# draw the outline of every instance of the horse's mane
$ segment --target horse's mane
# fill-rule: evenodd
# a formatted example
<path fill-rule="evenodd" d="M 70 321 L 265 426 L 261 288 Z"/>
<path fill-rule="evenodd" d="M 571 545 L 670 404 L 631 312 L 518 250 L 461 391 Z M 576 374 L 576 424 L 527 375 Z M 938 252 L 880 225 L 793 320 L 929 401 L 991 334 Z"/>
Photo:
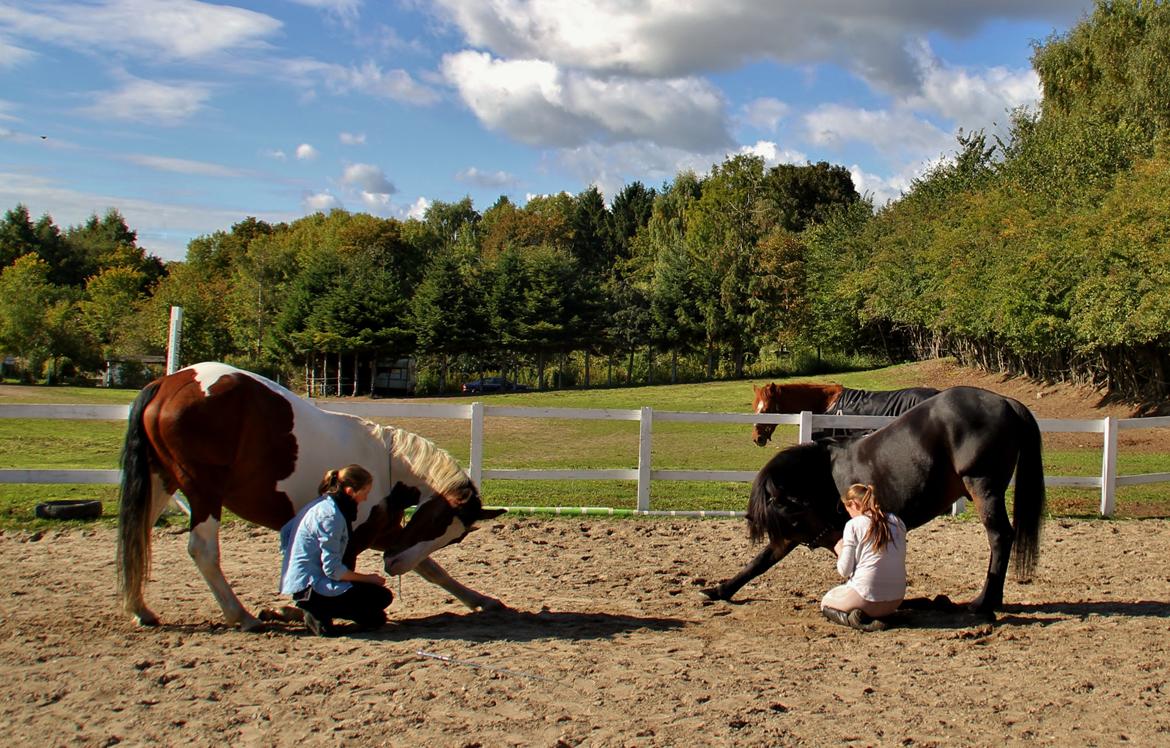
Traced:
<path fill-rule="evenodd" d="M 422 436 L 393 426 L 378 426 L 378 434 L 389 446 L 392 458 L 401 459 L 413 473 L 426 481 L 436 493 L 445 493 L 449 490 L 462 487 L 470 483 L 471 479 L 458 463 L 448 452 Z"/>

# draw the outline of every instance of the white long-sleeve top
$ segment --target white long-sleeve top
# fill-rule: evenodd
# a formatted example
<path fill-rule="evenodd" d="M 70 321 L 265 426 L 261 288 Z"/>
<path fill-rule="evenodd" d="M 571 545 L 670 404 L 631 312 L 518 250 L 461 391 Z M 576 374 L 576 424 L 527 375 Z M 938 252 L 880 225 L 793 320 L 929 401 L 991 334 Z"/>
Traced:
<path fill-rule="evenodd" d="M 887 514 L 887 520 L 891 531 L 892 539 L 881 552 L 876 551 L 871 542 L 866 540 L 871 524 L 870 518 L 863 515 L 850 519 L 844 528 L 843 545 L 837 563 L 839 575 L 849 580 L 845 583 L 867 601 L 877 602 L 903 599 L 906 591 L 906 528 L 901 519 L 892 514 Z"/>

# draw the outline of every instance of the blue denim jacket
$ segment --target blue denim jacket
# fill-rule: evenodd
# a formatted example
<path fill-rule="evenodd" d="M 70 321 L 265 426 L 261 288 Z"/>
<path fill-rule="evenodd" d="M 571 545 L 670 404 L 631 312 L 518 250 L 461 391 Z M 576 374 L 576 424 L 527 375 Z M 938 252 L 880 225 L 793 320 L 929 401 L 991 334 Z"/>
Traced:
<path fill-rule="evenodd" d="M 282 594 L 294 595 L 311 586 L 315 593 L 335 597 L 352 587 L 350 582 L 340 581 L 341 575 L 348 570 L 341 559 L 349 539 L 346 521 L 334 501 L 322 495 L 301 509 L 280 531 L 280 540 L 283 557 L 281 580 Z"/>

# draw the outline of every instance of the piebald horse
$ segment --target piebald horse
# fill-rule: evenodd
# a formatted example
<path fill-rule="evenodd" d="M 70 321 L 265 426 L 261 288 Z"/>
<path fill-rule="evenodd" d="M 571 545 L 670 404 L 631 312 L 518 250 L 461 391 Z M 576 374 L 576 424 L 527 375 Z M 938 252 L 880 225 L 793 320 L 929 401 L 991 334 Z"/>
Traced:
<path fill-rule="evenodd" d="M 960 496 L 973 499 L 989 539 L 990 558 L 982 592 L 968 605 L 973 611 L 989 614 L 1002 605 L 1004 584 L 1014 541 L 1016 576 L 1030 577 L 1037 561 L 1045 497 L 1040 431 L 1035 418 L 1023 403 L 979 388 L 955 387 L 929 398 L 880 429 L 863 437 L 823 439 L 782 449 L 766 463 L 753 482 L 747 512 L 750 537 L 754 542 L 765 538 L 768 546 L 736 576 L 702 592 L 712 599 L 730 600 L 742 586 L 773 566 L 799 545 L 833 550 L 849 518 L 839 498 L 852 483 L 872 484 L 881 507 L 898 515 L 911 530 L 946 512 Z M 1008 517 L 1005 495 L 1014 471 L 1015 479 L 1012 520 Z"/>
<path fill-rule="evenodd" d="M 808 411 L 818 414 L 879 416 L 898 416 L 923 401 L 938 394 L 938 389 L 922 387 L 883 391 L 850 389 L 838 384 L 783 384 L 770 383 L 758 388 L 753 385 L 754 394 L 752 408 L 754 413 L 797 413 Z M 751 438 L 757 446 L 764 446 L 773 434 L 777 424 L 754 424 Z M 834 429 L 832 433 L 823 430 L 814 432 L 811 436 L 815 439 L 833 435 L 861 435 L 865 430 L 848 430 Z"/>
<path fill-rule="evenodd" d="M 144 595 L 151 557 L 151 529 L 177 490 L 186 497 L 190 518 L 188 550 L 229 623 L 248 631 L 260 628 L 260 622 L 242 605 L 220 567 L 219 530 L 224 507 L 247 521 L 275 530 L 281 528 L 302 506 L 316 498 L 319 482 L 327 471 L 354 462 L 373 474 L 372 500 L 361 503 L 344 560 L 351 569 L 359 552 L 370 548 L 382 551 L 385 571 L 396 576 L 412 570 L 448 591 L 470 609 L 502 609 L 503 604 L 452 579 L 430 556 L 434 551 L 463 539 L 479 521 L 495 518 L 505 511 L 483 509 L 478 488 L 448 453 L 416 434 L 356 417 L 324 411 L 266 378 L 218 362 L 197 364 L 151 382 L 141 391 L 131 407 L 122 458 L 117 565 L 121 605 L 142 625 L 158 625 L 158 617 L 146 605 Z M 418 507 L 404 526 L 405 508 Z"/>

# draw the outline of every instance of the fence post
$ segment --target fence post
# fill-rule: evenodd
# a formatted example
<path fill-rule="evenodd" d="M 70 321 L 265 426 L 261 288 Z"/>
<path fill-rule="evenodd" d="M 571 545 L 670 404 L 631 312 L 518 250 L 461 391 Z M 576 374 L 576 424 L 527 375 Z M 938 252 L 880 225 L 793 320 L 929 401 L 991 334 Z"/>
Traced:
<path fill-rule="evenodd" d="M 1103 451 L 1101 496 L 1100 513 L 1105 517 L 1111 517 L 1115 510 L 1115 500 L 1117 472 L 1118 425 L 1115 417 L 1109 416 L 1104 419 L 1104 440 Z"/>
<path fill-rule="evenodd" d="M 650 406 L 642 406 L 640 413 L 638 475 L 637 498 L 637 510 L 642 511 L 649 511 L 651 476 L 651 443 L 653 412 Z"/>
<path fill-rule="evenodd" d="M 179 306 L 171 306 L 170 311 L 166 371 L 168 375 L 176 372 L 180 367 L 180 354 L 181 334 L 183 315 L 183 308 Z"/>
<path fill-rule="evenodd" d="M 482 485 L 484 434 L 484 405 L 480 402 L 472 402 L 471 408 L 470 476 L 475 485 L 482 490 Z"/>
<path fill-rule="evenodd" d="M 799 415 L 800 417 L 799 426 L 798 443 L 812 442 L 812 415 L 811 411 L 801 411 Z"/>

